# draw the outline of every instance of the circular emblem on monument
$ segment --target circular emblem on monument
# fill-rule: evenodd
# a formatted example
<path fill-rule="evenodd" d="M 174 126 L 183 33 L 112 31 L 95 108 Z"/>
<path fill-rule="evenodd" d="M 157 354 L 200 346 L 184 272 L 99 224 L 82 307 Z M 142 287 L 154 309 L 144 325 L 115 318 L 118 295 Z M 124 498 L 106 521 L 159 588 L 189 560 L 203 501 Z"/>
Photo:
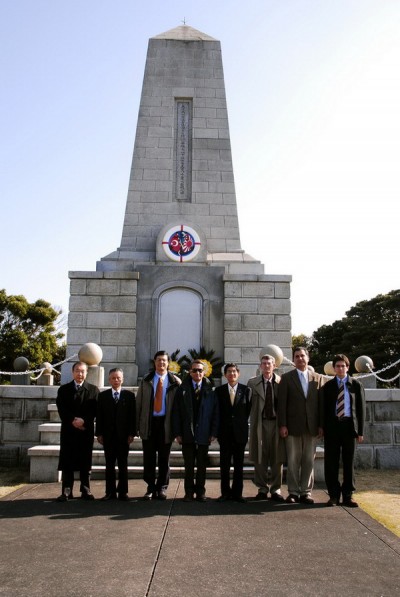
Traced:
<path fill-rule="evenodd" d="M 164 251 L 171 260 L 178 262 L 187 262 L 195 258 L 199 251 L 201 245 L 200 238 L 196 231 L 192 228 L 183 224 L 169 229 L 164 236 L 162 243 Z"/>

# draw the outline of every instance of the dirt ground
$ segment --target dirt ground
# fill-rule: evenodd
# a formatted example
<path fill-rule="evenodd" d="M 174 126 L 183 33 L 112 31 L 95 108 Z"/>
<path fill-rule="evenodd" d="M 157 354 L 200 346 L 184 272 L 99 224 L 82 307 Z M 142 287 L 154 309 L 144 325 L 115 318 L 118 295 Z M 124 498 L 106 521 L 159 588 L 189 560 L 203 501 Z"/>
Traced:
<path fill-rule="evenodd" d="M 400 537 L 400 470 L 373 470 L 360 470 L 356 472 L 356 482 L 357 492 L 353 495 L 361 508 L 395 534 Z M 5 496 L 18 488 L 22 485 L 29 483 L 29 472 L 24 470 L 16 470 L 0 468 L 0 498 Z"/>

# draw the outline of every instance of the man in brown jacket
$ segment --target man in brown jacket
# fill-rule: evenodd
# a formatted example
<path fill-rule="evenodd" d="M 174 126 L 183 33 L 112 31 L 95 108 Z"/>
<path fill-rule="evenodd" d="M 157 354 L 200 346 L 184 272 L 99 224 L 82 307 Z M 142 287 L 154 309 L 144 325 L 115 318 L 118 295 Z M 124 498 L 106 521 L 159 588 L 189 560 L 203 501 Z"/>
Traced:
<path fill-rule="evenodd" d="M 143 448 L 143 479 L 148 484 L 144 499 L 148 500 L 155 499 L 165 500 L 170 476 L 169 458 L 173 437 L 171 417 L 175 393 L 181 382 L 179 378 L 168 371 L 169 357 L 168 353 L 164 351 L 158 351 L 154 357 L 155 370 L 144 377 L 139 387 L 136 399 L 136 417 L 138 433 L 142 440 Z M 158 476 L 156 480 L 156 473 L 157 455 L 158 457 Z"/>
<path fill-rule="evenodd" d="M 287 461 L 287 482 L 289 494 L 286 500 L 289 503 L 301 502 L 307 504 L 315 503 L 311 496 L 314 478 L 314 461 L 316 446 L 316 439 L 323 435 L 319 404 L 322 376 L 308 370 L 309 355 L 307 349 L 303 347 L 295 347 L 293 354 L 295 369 L 282 375 L 278 391 L 278 423 L 281 437 L 286 439 Z"/>

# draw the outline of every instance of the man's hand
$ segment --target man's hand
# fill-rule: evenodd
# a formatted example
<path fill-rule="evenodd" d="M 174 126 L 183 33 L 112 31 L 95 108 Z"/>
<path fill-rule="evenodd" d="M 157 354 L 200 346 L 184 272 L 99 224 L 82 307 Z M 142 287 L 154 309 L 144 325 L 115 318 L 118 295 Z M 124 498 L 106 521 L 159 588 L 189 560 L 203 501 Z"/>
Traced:
<path fill-rule="evenodd" d="M 97 435 L 97 440 L 102 446 L 103 444 L 103 437 L 104 436 L 100 435 L 98 437 Z"/>
<path fill-rule="evenodd" d="M 279 429 L 280 437 L 284 438 L 288 437 L 288 428 L 285 426 L 281 426 Z"/>
<path fill-rule="evenodd" d="M 181 436 L 177 436 L 175 439 L 176 442 L 180 445 L 182 445 L 182 438 Z"/>
<path fill-rule="evenodd" d="M 85 430 L 84 424 L 84 420 L 81 418 L 77 417 L 76 416 L 72 422 L 72 425 L 76 428 L 81 430 Z"/>

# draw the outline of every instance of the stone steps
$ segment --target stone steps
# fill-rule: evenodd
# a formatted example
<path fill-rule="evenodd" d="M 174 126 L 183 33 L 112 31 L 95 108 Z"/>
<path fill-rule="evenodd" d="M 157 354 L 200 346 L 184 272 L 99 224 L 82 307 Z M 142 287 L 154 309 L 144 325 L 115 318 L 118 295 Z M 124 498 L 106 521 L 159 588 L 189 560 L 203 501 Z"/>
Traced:
<path fill-rule="evenodd" d="M 40 445 L 32 447 L 27 451 L 30 458 L 30 479 L 31 483 L 44 482 L 55 482 L 59 480 L 59 473 L 57 469 L 59 454 L 59 441 L 61 425 L 56 405 L 51 403 L 48 408 L 50 422 L 39 425 L 40 439 Z M 128 460 L 128 473 L 130 478 L 141 478 L 143 470 L 143 453 L 142 442 L 140 438 L 135 438 L 130 450 Z M 92 479 L 105 479 L 105 461 L 102 446 L 95 440 L 93 449 Z M 171 475 L 175 477 L 183 477 L 184 466 L 181 448 L 177 443 L 173 441 L 170 459 Z M 209 452 L 209 464 L 207 468 L 207 478 L 219 478 L 219 445 L 216 441 L 211 444 Z M 323 448 L 317 448 L 315 467 L 315 478 L 318 482 L 323 480 Z M 248 479 L 252 478 L 254 470 L 253 466 L 249 459 L 248 447 L 246 447 L 244 469 L 244 477 Z"/>

